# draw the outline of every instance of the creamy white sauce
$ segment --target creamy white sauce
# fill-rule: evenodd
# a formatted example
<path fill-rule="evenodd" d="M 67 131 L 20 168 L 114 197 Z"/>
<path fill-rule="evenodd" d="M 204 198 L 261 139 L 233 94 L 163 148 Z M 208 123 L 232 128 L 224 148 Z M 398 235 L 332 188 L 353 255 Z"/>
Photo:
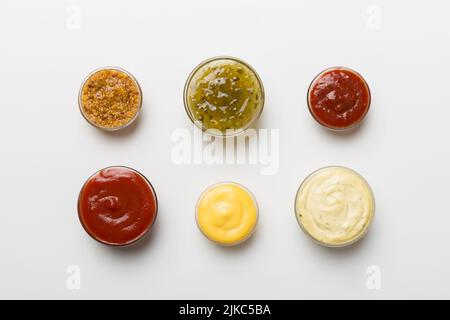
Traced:
<path fill-rule="evenodd" d="M 352 170 L 342 167 L 326 167 L 315 172 L 304 181 L 299 190 L 296 199 L 296 213 L 298 221 L 304 230 L 315 239 L 320 242 L 327 245 L 336 246 L 348 244 L 360 238 L 366 231 L 373 217 L 374 211 L 374 200 L 372 192 L 369 185 L 359 174 Z"/>

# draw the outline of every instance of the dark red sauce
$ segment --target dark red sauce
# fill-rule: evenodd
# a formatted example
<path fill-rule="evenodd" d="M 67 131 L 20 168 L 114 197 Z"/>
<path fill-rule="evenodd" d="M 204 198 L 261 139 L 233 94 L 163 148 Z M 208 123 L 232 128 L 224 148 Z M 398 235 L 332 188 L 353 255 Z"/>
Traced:
<path fill-rule="evenodd" d="M 352 70 L 345 68 L 333 68 L 323 72 L 317 77 L 314 80 L 310 87 L 308 94 L 308 100 L 309 108 L 314 118 L 321 124 L 329 128 L 336 129 L 344 129 L 352 127 L 360 122 L 366 114 L 370 105 L 370 92 L 367 83 L 359 74 Z"/>
<path fill-rule="evenodd" d="M 141 238 L 151 227 L 156 219 L 157 211 L 157 202 L 156 195 L 151 185 L 146 178 L 136 171 L 132 169 L 124 167 L 109 167 L 96 173 L 87 180 L 82 189 L 79 196 L 78 211 L 80 220 L 87 233 L 95 239 L 103 243 L 111 245 L 124 245 L 132 243 Z"/>

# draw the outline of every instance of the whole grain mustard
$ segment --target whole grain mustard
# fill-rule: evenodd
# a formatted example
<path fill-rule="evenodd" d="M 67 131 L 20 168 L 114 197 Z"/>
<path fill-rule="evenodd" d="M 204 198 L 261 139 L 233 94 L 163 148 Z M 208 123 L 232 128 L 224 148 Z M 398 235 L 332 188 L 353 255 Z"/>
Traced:
<path fill-rule="evenodd" d="M 90 75 L 83 84 L 80 95 L 80 107 L 85 118 L 93 125 L 103 129 L 112 130 L 123 128 L 132 122 L 137 116 L 141 105 L 142 97 L 139 86 L 134 78 L 126 72 L 115 68 L 105 68 L 97 71 Z"/>

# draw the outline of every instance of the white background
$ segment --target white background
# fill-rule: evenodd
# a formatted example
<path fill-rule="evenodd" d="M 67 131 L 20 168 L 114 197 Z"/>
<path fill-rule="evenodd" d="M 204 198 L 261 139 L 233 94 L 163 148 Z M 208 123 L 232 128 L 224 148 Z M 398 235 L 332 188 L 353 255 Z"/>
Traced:
<path fill-rule="evenodd" d="M 23 1 L 2 0 L 0 10 L 1 165 L 0 298 L 147 298 L 231 298 L 280 299 L 329 298 L 450 298 L 449 116 L 450 7 L 448 1 L 327 0 L 317 1 L 254 0 L 124 1 Z M 257 128 L 279 129 L 279 173 L 263 177 L 258 165 L 175 165 L 171 159 L 172 133 L 179 128 L 192 129 L 182 103 L 182 90 L 188 74 L 203 59 L 222 54 L 237 56 L 247 61 L 259 72 L 266 89 L 266 106 Z M 312 242 L 298 227 L 293 210 L 294 197 L 301 180 L 314 169 L 331 164 L 345 165 L 359 171 L 373 187 L 377 206 L 376 218 L 367 236 L 356 245 L 342 249 L 327 249 Z M 147 239 L 130 248 L 112 248 L 97 243 L 84 232 L 77 218 L 76 203 L 81 184 L 97 169 L 114 164 L 132 166 L 146 175 L 154 185 L 161 205 L 156 225 Z M 121 66 L 136 76 L 144 92 L 144 110 L 136 127 L 117 134 L 104 133 L 90 126 L 78 112 L 77 95 L 82 79 L 94 69 L 107 65 Z M 305 103 L 306 90 L 313 77 L 325 67 L 342 65 L 354 68 L 366 78 L 372 90 L 373 104 L 363 126 L 351 134 L 337 135 L 320 128 L 310 116 Z M 260 205 L 260 220 L 256 233 L 245 245 L 234 248 L 217 247 L 206 240 L 196 228 L 193 212 L 197 197 L 206 186 L 222 180 L 233 180 L 251 188 Z M 81 290 L 69 290 L 66 285 L 68 265 L 78 265 L 81 270 Z M 381 290 L 369 290 L 366 284 L 370 264 L 381 268 Z M 70 5 L 81 10 L 80 29 L 72 28 Z M 380 25 L 372 20 L 379 9 Z"/>

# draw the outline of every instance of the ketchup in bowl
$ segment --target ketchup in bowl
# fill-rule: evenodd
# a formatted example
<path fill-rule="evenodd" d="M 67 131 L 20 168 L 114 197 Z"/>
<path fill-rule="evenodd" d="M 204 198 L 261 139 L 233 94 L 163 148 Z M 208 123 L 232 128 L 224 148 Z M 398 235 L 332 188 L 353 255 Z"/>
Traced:
<path fill-rule="evenodd" d="M 97 172 L 87 180 L 80 191 L 78 203 L 78 211 L 80 222 L 88 234 L 96 240 L 104 244 L 118 246 L 129 245 L 140 239 L 150 230 L 157 216 L 157 200 L 155 192 L 149 181 L 141 174 L 133 169 L 125 167 L 108 167 Z"/>
<path fill-rule="evenodd" d="M 330 129 L 339 130 L 352 128 L 361 122 L 369 110 L 371 97 L 368 85 L 361 75 L 351 69 L 342 67 L 334 67 L 321 72 L 312 82 L 308 91 L 308 106 L 311 113 L 315 120 L 320 124 Z"/>

